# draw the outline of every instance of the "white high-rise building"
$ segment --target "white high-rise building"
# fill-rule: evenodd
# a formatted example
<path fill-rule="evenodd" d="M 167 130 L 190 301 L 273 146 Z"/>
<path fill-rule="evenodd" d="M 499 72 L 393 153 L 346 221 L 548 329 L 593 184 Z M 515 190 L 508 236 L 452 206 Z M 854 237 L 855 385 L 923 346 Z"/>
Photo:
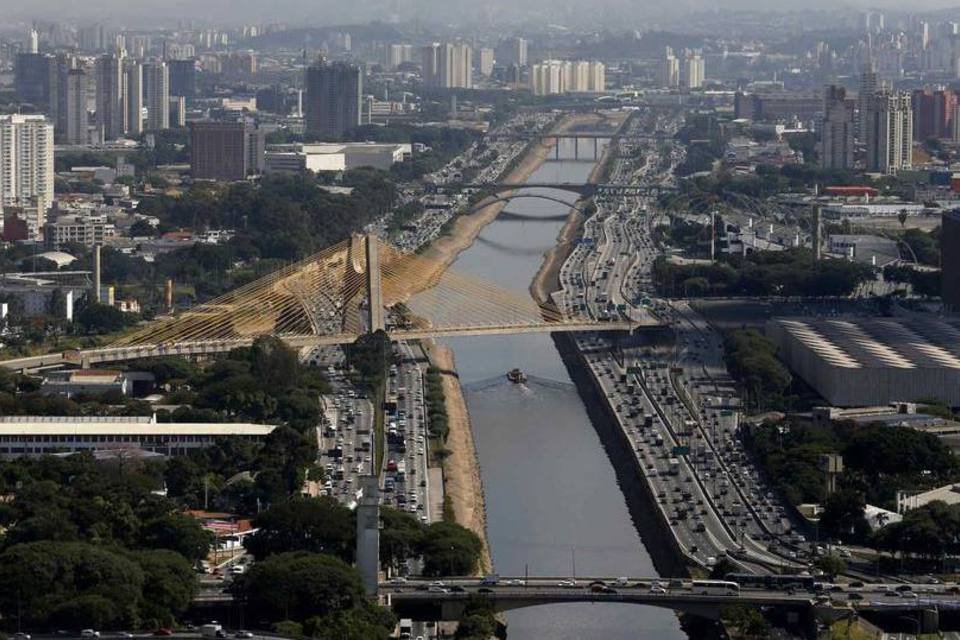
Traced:
<path fill-rule="evenodd" d="M 867 170 L 892 174 L 902 169 L 912 168 L 913 126 L 913 115 L 911 95 L 906 92 L 894 92 L 884 91 L 875 94 L 868 102 L 864 122 L 866 130 L 866 166 Z"/>
<path fill-rule="evenodd" d="M 702 87 L 705 77 L 705 67 L 703 58 L 700 50 L 686 50 L 680 65 L 680 83 L 683 89 L 697 89 Z"/>
<path fill-rule="evenodd" d="M 147 131 L 165 130 L 169 128 L 169 71 L 165 62 L 152 62 L 143 65 L 143 79 L 146 86 L 145 99 L 147 110 L 147 117 L 144 128 Z"/>
<path fill-rule="evenodd" d="M 27 52 L 33 54 L 37 54 L 39 51 L 39 32 L 35 29 L 31 28 L 28 33 Z"/>
<path fill-rule="evenodd" d="M 422 48 L 421 53 L 422 77 L 425 86 L 436 88 L 472 88 L 472 50 L 469 45 L 461 43 L 433 43 Z"/>
<path fill-rule="evenodd" d="M 15 115 L 0 116 L 0 206 L 23 206 L 34 214 L 26 220 L 30 237 L 38 238 L 45 221 L 45 213 L 52 204 L 54 197 L 54 125 L 42 115 Z"/>
<path fill-rule="evenodd" d="M 128 59 L 126 62 L 123 76 L 124 84 L 123 88 L 125 119 L 125 132 L 131 136 L 138 136 L 143 133 L 143 72 L 141 64 L 137 61 Z"/>
<path fill-rule="evenodd" d="M 660 77 L 660 85 L 666 88 L 679 88 L 680 82 L 680 68 L 679 61 L 671 47 L 666 47 L 664 57 L 661 61 L 659 73 Z"/>
<path fill-rule="evenodd" d="M 582 61 L 546 60 L 539 63 L 532 65 L 530 75 L 530 88 L 537 95 L 547 95 L 567 93 L 598 93 L 605 90 L 605 67 L 602 62 L 592 61 Z"/>
<path fill-rule="evenodd" d="M 479 51 L 477 69 L 482 76 L 488 77 L 492 75 L 495 59 L 494 49 L 490 48 L 481 48 Z"/>

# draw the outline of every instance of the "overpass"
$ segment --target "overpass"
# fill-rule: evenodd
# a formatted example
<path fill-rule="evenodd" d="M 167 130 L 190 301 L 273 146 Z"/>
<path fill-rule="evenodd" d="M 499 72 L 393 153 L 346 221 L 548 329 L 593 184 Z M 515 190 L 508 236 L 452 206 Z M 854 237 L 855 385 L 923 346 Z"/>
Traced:
<path fill-rule="evenodd" d="M 228 351 L 268 335 L 278 337 L 294 348 L 352 343 L 362 335 L 383 329 L 391 340 L 576 331 L 632 331 L 640 324 L 624 319 L 604 323 L 585 316 L 567 316 L 553 304 L 538 304 L 527 294 L 504 290 L 497 285 L 454 272 L 439 260 L 402 252 L 369 235 L 349 239 L 199 306 L 147 323 L 107 345 L 84 349 L 28 356 L 0 361 L 2 368 L 24 371 L 72 364 L 82 366 L 165 355 L 198 356 Z"/>
<path fill-rule="evenodd" d="M 675 187 L 656 185 L 629 185 L 609 183 L 573 183 L 559 182 L 555 183 L 541 182 L 511 183 L 507 182 L 485 182 L 481 183 L 469 183 L 453 184 L 449 187 L 458 191 L 464 189 L 475 189 L 492 195 L 522 189 L 553 189 L 566 191 L 578 194 L 583 198 L 592 197 L 596 195 L 639 196 L 655 197 L 676 191 Z M 437 187 L 438 191 L 446 191 L 443 186 Z"/>

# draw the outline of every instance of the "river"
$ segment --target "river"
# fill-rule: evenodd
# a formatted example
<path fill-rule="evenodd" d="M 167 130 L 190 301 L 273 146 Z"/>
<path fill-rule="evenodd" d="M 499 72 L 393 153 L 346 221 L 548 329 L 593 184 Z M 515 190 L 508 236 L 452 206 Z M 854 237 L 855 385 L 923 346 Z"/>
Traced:
<path fill-rule="evenodd" d="M 455 352 L 477 446 L 486 497 L 489 541 L 496 571 L 503 575 L 570 575 L 649 576 L 657 573 L 634 525 L 608 457 L 550 336 L 543 334 L 455 339 L 448 342 Z M 509 640 L 668 640 L 686 637 L 672 611 L 642 606 L 580 603 L 534 607 L 507 613 Z M 526 292 L 548 249 L 553 245 L 564 222 L 553 220 L 498 220 L 487 226 L 474 244 L 460 255 L 451 268 L 517 291 Z M 594 167 L 592 141 L 581 141 L 580 149 L 589 149 L 590 161 L 574 160 L 574 141 L 561 141 L 560 160 L 549 160 L 528 179 L 532 183 L 583 182 Z M 528 216 L 556 217 L 569 211 L 563 204 L 526 198 L 512 201 L 505 210 Z M 504 372 L 519 366 L 531 377 L 527 386 L 506 382 Z M 572 200 L 573 194 L 550 190 L 550 195 Z"/>

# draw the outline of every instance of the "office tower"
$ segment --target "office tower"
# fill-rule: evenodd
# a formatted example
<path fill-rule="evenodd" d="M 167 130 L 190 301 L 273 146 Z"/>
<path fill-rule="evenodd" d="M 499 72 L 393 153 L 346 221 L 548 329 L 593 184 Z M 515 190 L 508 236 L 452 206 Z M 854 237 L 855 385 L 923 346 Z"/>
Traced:
<path fill-rule="evenodd" d="M 86 71 L 80 68 L 71 68 L 69 61 L 60 61 L 58 70 L 56 124 L 56 136 L 58 144 L 85 144 L 89 142 L 87 99 L 89 77 Z"/>
<path fill-rule="evenodd" d="M 46 117 L 38 115 L 0 115 L 0 206 L 21 206 L 34 213 L 26 219 L 29 237 L 37 239 L 45 221 L 45 212 L 51 206 L 54 196 L 54 126 Z"/>
<path fill-rule="evenodd" d="M 497 48 L 495 58 L 503 65 L 509 65 L 526 66 L 528 63 L 528 44 L 525 39 L 518 37 L 514 37 L 501 41 Z"/>
<path fill-rule="evenodd" d="M 852 101 L 847 99 L 846 91 L 843 87 L 831 85 L 825 88 L 823 102 L 823 123 L 821 129 L 821 138 L 819 152 L 819 159 L 820 167 L 826 169 L 848 169 L 854 167 L 854 107 Z"/>
<path fill-rule="evenodd" d="M 470 46 L 462 43 L 433 43 L 424 47 L 421 51 L 422 77 L 425 86 L 433 88 L 472 88 L 472 50 Z"/>
<path fill-rule="evenodd" d="M 196 60 L 192 58 L 183 60 L 171 60 L 167 62 L 169 78 L 169 90 L 172 95 L 182 96 L 188 101 L 192 101 L 197 96 L 197 81 Z"/>
<path fill-rule="evenodd" d="M 307 133 L 317 137 L 338 139 L 361 123 L 362 76 L 358 67 L 345 63 L 329 63 L 320 59 L 316 64 L 309 66 L 306 72 L 306 82 L 305 127 Z"/>
<path fill-rule="evenodd" d="M 51 84 L 51 75 L 56 69 L 56 62 L 54 58 L 48 55 L 36 53 L 21 53 L 16 56 L 14 83 L 14 89 L 20 101 L 31 104 L 41 109 L 49 109 L 51 100 L 50 88 Z"/>
<path fill-rule="evenodd" d="M 491 48 L 480 48 L 477 60 L 477 69 L 482 76 L 488 77 L 492 75 L 495 60 L 494 59 L 494 50 Z"/>
<path fill-rule="evenodd" d="M 680 84 L 680 65 L 678 60 L 671 47 L 666 47 L 664 55 L 660 65 L 660 86 L 668 88 L 678 88 Z"/>
<path fill-rule="evenodd" d="M 264 163 L 264 136 L 262 131 L 246 119 L 230 122 L 203 121 L 191 122 L 191 174 L 194 179 L 223 180 L 243 180 L 250 174 L 262 172 Z"/>
<path fill-rule="evenodd" d="M 941 250 L 941 296 L 945 309 L 952 312 L 960 311 L 960 210 L 955 209 L 943 214 L 941 220 L 940 246 Z"/>
<path fill-rule="evenodd" d="M 867 136 L 866 131 L 867 127 L 866 120 L 866 114 L 870 101 L 879 88 L 878 75 L 871 64 L 860 75 L 858 89 L 857 115 L 858 119 L 858 140 L 861 144 L 865 144 Z"/>
<path fill-rule="evenodd" d="M 866 165 L 868 170 L 881 172 L 889 174 L 912 167 L 913 125 L 913 117 L 910 94 L 884 91 L 874 95 L 867 105 L 866 118 Z"/>
<path fill-rule="evenodd" d="M 27 42 L 27 53 L 31 54 L 35 54 L 39 53 L 39 32 L 35 29 L 31 28 L 28 33 Z"/>
<path fill-rule="evenodd" d="M 126 133 L 131 136 L 138 136 L 143 133 L 143 103 L 144 105 L 142 66 L 137 60 L 125 60 L 123 96 L 124 94 L 125 128 Z"/>
<path fill-rule="evenodd" d="M 123 59 L 116 55 L 104 55 L 97 59 L 95 67 L 96 89 L 96 122 L 105 140 L 113 140 L 122 137 L 126 131 L 125 118 L 123 84 Z"/>
<path fill-rule="evenodd" d="M 169 128 L 169 74 L 167 64 L 161 61 L 154 61 L 143 65 L 144 94 L 147 110 L 147 117 L 144 128 L 147 131 L 165 130 Z"/>
<path fill-rule="evenodd" d="M 705 67 L 703 58 L 700 50 L 685 50 L 683 58 L 680 65 L 680 81 L 682 88 L 689 89 L 696 89 L 702 87 L 705 76 Z"/>
<path fill-rule="evenodd" d="M 958 102 L 956 94 L 948 89 L 935 90 L 926 89 L 913 91 L 912 106 L 914 114 L 914 138 L 921 140 L 926 140 L 930 138 L 952 138 L 954 113 Z"/>

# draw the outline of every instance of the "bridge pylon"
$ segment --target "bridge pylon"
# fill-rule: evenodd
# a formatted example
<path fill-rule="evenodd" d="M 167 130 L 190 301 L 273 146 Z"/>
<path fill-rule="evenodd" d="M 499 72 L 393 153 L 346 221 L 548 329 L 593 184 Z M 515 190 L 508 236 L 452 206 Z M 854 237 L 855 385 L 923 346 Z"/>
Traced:
<path fill-rule="evenodd" d="M 377 234 L 367 234 L 365 238 L 367 299 L 368 307 L 368 329 L 370 333 L 385 329 L 384 310 L 382 298 L 381 277 L 379 254 L 379 242 Z"/>

